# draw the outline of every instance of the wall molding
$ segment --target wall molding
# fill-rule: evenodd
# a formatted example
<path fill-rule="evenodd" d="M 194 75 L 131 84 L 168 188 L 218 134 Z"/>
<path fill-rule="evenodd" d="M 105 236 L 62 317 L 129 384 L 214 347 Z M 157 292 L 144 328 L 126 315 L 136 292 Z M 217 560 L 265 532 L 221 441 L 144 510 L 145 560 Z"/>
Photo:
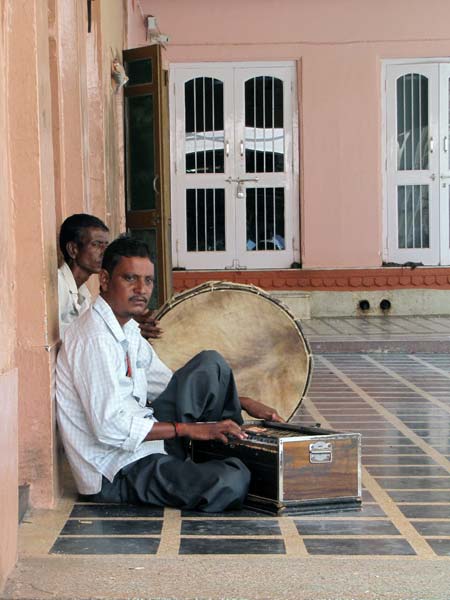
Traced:
<path fill-rule="evenodd" d="M 235 282 L 241 284 L 252 284 L 269 291 L 344 291 L 398 289 L 450 289 L 450 267 L 388 267 L 368 269 L 336 269 L 332 270 L 308 269 L 294 269 L 267 271 L 173 271 L 173 286 L 176 293 L 196 286 L 210 280 L 215 280 Z"/>

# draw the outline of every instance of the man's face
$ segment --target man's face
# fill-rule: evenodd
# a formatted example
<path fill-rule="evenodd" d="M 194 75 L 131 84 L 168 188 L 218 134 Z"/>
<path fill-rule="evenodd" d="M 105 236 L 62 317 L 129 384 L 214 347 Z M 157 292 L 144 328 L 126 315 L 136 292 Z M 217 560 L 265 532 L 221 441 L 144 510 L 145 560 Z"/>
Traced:
<path fill-rule="evenodd" d="M 73 259 L 75 265 L 90 274 L 99 273 L 101 268 L 102 260 L 104 252 L 109 242 L 109 232 L 103 230 L 98 228 L 86 228 L 83 233 L 81 242 L 79 245 L 72 243 L 68 250 Z"/>
<path fill-rule="evenodd" d="M 111 307 L 116 317 L 121 325 L 125 324 L 129 319 L 142 314 L 146 309 L 153 290 L 154 280 L 154 267 L 152 263 L 148 258 L 136 257 L 122 257 L 110 276 L 106 270 L 102 269 L 99 276 L 100 280 L 101 295 L 108 303 Z"/>

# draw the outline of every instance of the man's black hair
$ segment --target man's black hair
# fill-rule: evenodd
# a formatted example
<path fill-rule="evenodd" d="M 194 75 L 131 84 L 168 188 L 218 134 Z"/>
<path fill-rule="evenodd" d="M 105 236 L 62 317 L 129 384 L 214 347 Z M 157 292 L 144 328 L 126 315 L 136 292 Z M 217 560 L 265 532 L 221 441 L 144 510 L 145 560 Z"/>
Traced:
<path fill-rule="evenodd" d="M 106 270 L 109 274 L 111 276 L 115 268 L 120 261 L 122 257 L 138 257 L 151 259 L 150 251 L 148 245 L 144 242 L 142 240 L 136 239 L 126 234 L 123 234 L 110 243 L 103 256 L 102 264 L 102 268 Z"/>
<path fill-rule="evenodd" d="M 68 242 L 75 242 L 79 247 L 82 243 L 85 230 L 91 228 L 100 229 L 107 232 L 109 231 L 108 227 L 98 218 L 92 215 L 81 213 L 70 216 L 62 223 L 59 236 L 59 242 L 60 248 L 66 262 L 70 262 L 71 258 L 67 251 L 67 246 Z"/>

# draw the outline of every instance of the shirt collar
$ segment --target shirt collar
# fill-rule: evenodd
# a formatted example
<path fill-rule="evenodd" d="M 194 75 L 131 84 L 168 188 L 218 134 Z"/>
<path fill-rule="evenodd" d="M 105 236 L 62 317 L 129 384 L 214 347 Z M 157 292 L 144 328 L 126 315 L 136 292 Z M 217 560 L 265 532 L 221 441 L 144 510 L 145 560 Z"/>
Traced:
<path fill-rule="evenodd" d="M 80 304 L 86 300 L 90 302 L 91 296 L 90 292 L 86 284 L 84 283 L 78 288 L 72 272 L 68 264 L 65 262 L 61 265 L 60 270 L 67 285 L 71 294 L 75 295 Z"/>
<path fill-rule="evenodd" d="M 60 268 L 60 270 L 69 288 L 70 293 L 78 295 L 78 289 L 72 272 L 69 266 L 65 261 Z"/>
<path fill-rule="evenodd" d="M 139 331 L 138 323 L 131 318 L 122 328 L 113 312 L 109 304 L 100 296 L 98 296 L 93 305 L 93 309 L 100 315 L 111 332 L 118 342 L 122 343 L 127 341 L 127 335 L 135 333 Z"/>

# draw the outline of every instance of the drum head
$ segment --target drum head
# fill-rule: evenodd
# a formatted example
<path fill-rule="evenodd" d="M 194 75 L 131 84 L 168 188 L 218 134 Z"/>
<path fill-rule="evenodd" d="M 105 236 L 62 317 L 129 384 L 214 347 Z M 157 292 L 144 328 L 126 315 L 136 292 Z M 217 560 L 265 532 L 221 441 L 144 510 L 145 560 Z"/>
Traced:
<path fill-rule="evenodd" d="M 311 366 L 310 351 L 299 324 L 284 306 L 260 289 L 252 286 L 218 282 L 209 282 L 177 295 L 162 307 L 157 316 L 164 332 L 162 337 L 153 341 L 152 345 L 162 360 L 173 370 L 180 368 L 194 355 L 203 350 L 215 350 L 222 354 L 231 366 L 234 372 L 239 395 L 251 397 L 275 408 L 284 419 L 288 420 L 299 406 L 308 386 Z"/>

